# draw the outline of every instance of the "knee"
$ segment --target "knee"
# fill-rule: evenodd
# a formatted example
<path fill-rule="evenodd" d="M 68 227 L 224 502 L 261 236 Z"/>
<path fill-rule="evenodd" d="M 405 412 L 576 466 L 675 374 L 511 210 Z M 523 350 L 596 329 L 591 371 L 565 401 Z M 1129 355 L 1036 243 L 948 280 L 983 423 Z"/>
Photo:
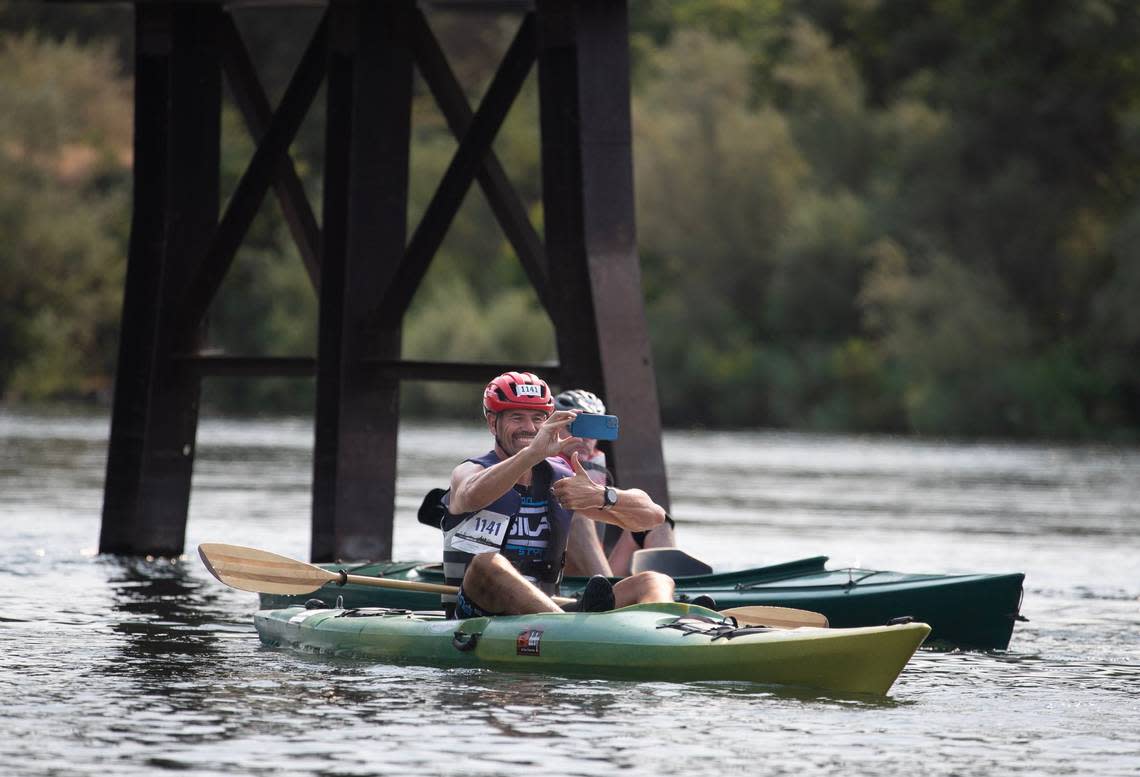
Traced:
<path fill-rule="evenodd" d="M 672 578 L 657 572 L 647 571 L 622 579 L 615 587 L 615 596 L 619 607 L 625 606 L 636 603 L 669 602 L 674 600 L 674 584 Z"/>
<path fill-rule="evenodd" d="M 475 555 L 469 563 L 464 576 L 464 583 L 474 580 L 480 580 L 497 575 L 505 569 L 510 569 L 510 563 L 497 552 L 488 552 Z"/>
<path fill-rule="evenodd" d="M 653 571 L 646 571 L 637 574 L 634 577 L 640 587 L 650 590 L 667 591 L 671 595 L 674 590 L 675 585 L 672 578 L 664 574 Z"/>

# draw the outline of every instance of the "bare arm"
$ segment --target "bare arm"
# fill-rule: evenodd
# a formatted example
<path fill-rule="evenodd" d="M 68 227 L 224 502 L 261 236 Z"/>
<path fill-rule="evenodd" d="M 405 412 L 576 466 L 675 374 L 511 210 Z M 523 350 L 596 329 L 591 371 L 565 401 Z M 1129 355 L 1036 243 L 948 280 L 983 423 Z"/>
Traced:
<path fill-rule="evenodd" d="M 574 438 L 560 438 L 560 431 L 573 420 L 575 413 L 567 411 L 560 411 L 551 415 L 543 424 L 528 446 L 506 459 L 485 468 L 473 462 L 465 462 L 454 469 L 451 478 L 451 495 L 449 501 L 449 512 L 454 515 L 477 511 L 489 505 L 508 491 L 532 468 L 547 457 L 558 455 Z"/>
<path fill-rule="evenodd" d="M 456 515 L 477 511 L 490 504 L 511 489 L 521 476 L 533 466 L 520 454 L 513 456 L 490 467 L 485 468 L 473 462 L 464 462 L 453 470 L 451 478 L 451 494 L 448 507 L 449 513 Z"/>
<path fill-rule="evenodd" d="M 576 513 L 595 520 L 615 524 L 634 532 L 646 531 L 664 522 L 665 510 L 654 502 L 647 493 L 639 489 L 616 489 L 618 496 L 616 504 L 606 510 L 599 507 L 575 510 Z"/>
<path fill-rule="evenodd" d="M 639 489 L 616 489 L 618 496 L 617 502 L 608 509 L 601 509 L 604 502 L 604 487 L 591 480 L 574 453 L 571 463 L 575 473 L 573 477 L 561 479 L 552 486 L 552 490 L 563 507 L 587 518 L 617 525 L 632 531 L 646 531 L 664 522 L 665 510 L 651 499 L 647 493 Z"/>
<path fill-rule="evenodd" d="M 596 529 L 595 522 L 575 513 L 570 527 L 566 550 L 565 574 L 573 576 L 586 576 L 601 575 L 611 578 L 614 573 L 606 557 Z"/>

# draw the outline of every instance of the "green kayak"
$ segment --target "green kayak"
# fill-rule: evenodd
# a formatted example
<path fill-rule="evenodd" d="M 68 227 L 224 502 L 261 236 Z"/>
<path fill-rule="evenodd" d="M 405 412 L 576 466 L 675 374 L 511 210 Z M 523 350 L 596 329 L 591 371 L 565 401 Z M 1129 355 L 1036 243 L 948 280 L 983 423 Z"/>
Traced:
<path fill-rule="evenodd" d="M 725 573 L 677 577 L 677 597 L 681 602 L 703 593 L 712 596 L 719 608 L 760 605 L 771 605 L 804 609 L 823 613 L 834 628 L 879 625 L 903 615 L 930 625 L 932 642 L 973 649 L 1007 649 L 1015 622 L 1019 617 L 1024 577 L 1023 573 L 954 575 L 905 573 L 854 568 L 826 570 L 826 555 L 786 563 Z M 262 609 L 282 608 L 317 598 L 329 605 L 348 607 L 389 607 L 425 610 L 440 608 L 438 594 L 386 589 L 350 584 L 343 586 L 331 584 L 304 596 L 260 595 Z M 444 582 L 441 565 L 416 562 L 382 562 L 346 568 L 352 574 L 439 584 Z M 584 586 L 584 578 L 566 578 L 561 586 L 564 594 L 572 596 Z M 338 570 L 336 565 L 324 565 L 326 569 Z"/>
<path fill-rule="evenodd" d="M 843 629 L 738 627 L 734 621 L 711 610 L 679 603 L 637 605 L 602 613 L 554 613 L 447 620 L 439 614 L 377 608 L 356 609 L 292 608 L 258 611 L 254 622 L 263 643 L 335 655 L 391 662 L 675 682 L 723 680 L 806 687 L 844 693 L 885 694 L 931 629 L 923 623 Z"/>

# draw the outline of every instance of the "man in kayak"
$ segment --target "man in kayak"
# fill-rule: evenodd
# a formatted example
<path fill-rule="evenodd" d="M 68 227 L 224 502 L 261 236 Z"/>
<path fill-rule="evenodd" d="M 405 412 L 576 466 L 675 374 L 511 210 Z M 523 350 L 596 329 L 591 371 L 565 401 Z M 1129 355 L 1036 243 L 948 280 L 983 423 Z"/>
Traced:
<path fill-rule="evenodd" d="M 639 489 L 621 490 L 594 482 L 572 449 L 582 443 L 567 431 L 578 410 L 555 411 L 550 389 L 542 379 L 532 373 L 508 372 L 493 379 L 484 389 L 483 410 L 495 447 L 484 455 L 464 461 L 452 472 L 444 520 L 444 571 L 448 584 L 461 586 L 452 603 L 445 595 L 443 604 L 461 618 L 498 614 L 520 614 L 561 611 L 552 598 L 560 581 L 571 523 L 575 515 L 616 525 L 631 531 L 648 531 L 664 522 L 666 512 Z M 673 601 L 673 579 L 659 573 L 647 572 L 623 579 L 612 586 L 604 577 L 593 577 L 582 595 L 580 609 L 609 609 L 635 603 Z M 566 452 L 569 463 L 558 457 Z"/>
<path fill-rule="evenodd" d="M 596 524 L 582 515 L 576 515 L 572 524 L 567 549 L 566 574 L 581 576 L 599 575 L 624 577 L 630 575 L 633 552 L 643 548 L 676 547 L 673 519 L 666 513 L 664 521 L 648 531 L 631 531 L 622 529 L 611 523 L 606 525 L 606 545 L 611 546 L 608 555 L 598 535 Z M 599 449 L 597 440 L 586 438 L 575 438 L 580 441 L 560 456 L 569 464 L 574 453 L 592 480 L 604 486 L 614 485 L 612 475 L 607 468 L 605 454 Z M 561 392 L 554 399 L 555 410 L 572 410 L 585 413 L 605 414 L 606 408 L 600 397 L 586 390 L 576 389 Z"/>

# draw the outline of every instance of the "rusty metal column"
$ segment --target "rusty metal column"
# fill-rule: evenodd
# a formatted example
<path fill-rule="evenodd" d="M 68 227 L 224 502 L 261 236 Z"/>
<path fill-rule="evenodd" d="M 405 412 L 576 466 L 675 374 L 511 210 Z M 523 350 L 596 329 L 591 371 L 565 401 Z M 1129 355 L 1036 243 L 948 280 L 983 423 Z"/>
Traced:
<path fill-rule="evenodd" d="M 377 378 L 367 365 L 369 360 L 399 360 L 400 326 L 382 326 L 376 312 L 405 253 L 412 84 L 409 20 L 414 9 L 412 0 L 379 3 L 368 0 L 334 0 L 330 7 L 327 127 L 319 333 L 311 556 L 314 561 L 388 559 L 392 549 L 398 419 L 398 380 L 389 377 Z"/>
<path fill-rule="evenodd" d="M 176 556 L 183 551 L 196 437 L 200 379 L 171 361 L 174 352 L 196 348 L 199 332 L 180 331 L 178 316 L 182 294 L 201 260 L 216 225 L 219 206 L 221 75 L 216 39 L 222 11 L 219 5 L 194 3 L 136 4 L 136 71 L 133 210 L 100 539 L 100 552 Z"/>
<path fill-rule="evenodd" d="M 643 299 L 636 241 L 631 132 L 628 12 L 626 0 L 537 0 L 545 237 L 559 353 L 566 388 L 582 387 L 600 392 L 611 412 L 621 417 L 621 436 L 611 449 L 621 485 L 642 488 L 667 509 L 669 504 L 661 441 L 660 415 Z"/>

